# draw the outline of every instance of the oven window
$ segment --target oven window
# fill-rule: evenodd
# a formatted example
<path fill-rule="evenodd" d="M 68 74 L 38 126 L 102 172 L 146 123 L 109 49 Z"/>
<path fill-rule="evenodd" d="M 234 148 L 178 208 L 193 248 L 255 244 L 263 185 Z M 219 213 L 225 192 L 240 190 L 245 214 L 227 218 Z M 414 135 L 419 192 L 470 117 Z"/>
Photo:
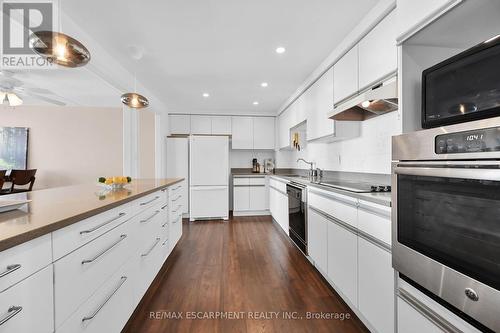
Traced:
<path fill-rule="evenodd" d="M 500 181 L 490 181 L 433 177 L 398 175 L 397 193 L 398 219 L 398 242 L 407 246 L 441 263 L 488 285 L 500 291 Z"/>

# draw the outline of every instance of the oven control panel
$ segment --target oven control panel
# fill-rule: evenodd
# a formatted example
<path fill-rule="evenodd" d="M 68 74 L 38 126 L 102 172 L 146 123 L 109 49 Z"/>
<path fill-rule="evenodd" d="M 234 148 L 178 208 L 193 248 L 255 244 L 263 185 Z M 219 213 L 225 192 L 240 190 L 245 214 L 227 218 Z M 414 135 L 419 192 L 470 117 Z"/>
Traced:
<path fill-rule="evenodd" d="M 435 139 L 435 154 L 471 153 L 500 151 L 500 127 L 496 127 L 494 128 L 486 128 L 486 129 L 458 132 L 447 134 L 438 135 Z"/>

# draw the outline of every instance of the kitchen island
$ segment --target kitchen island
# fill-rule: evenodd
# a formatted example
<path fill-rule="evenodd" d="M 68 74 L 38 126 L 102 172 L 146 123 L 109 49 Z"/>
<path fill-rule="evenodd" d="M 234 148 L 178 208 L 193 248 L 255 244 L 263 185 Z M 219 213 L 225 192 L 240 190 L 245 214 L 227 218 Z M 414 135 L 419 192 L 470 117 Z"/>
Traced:
<path fill-rule="evenodd" d="M 182 235 L 182 210 L 177 200 L 182 189 L 182 178 L 176 179 L 148 179 L 134 180 L 122 190 L 108 191 L 94 183 L 35 191 L 23 194 L 4 196 L 4 200 L 23 199 L 32 200 L 21 209 L 0 214 L 0 332 L 119 332 L 125 324 Z"/>

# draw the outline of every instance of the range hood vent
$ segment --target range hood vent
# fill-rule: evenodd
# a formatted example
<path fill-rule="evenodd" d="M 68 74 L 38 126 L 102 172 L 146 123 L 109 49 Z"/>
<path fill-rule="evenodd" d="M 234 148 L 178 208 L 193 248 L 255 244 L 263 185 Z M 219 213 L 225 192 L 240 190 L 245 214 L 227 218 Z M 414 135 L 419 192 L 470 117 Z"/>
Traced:
<path fill-rule="evenodd" d="M 335 106 L 333 112 L 329 113 L 329 118 L 339 121 L 362 121 L 389 112 L 394 111 L 398 109 L 397 82 L 397 77 L 393 77 Z"/>

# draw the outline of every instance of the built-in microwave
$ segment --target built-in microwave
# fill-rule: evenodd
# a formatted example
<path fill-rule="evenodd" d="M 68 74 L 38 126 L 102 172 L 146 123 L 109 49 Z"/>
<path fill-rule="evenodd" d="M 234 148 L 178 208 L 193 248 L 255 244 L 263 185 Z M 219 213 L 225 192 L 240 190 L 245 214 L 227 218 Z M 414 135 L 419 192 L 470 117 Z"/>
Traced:
<path fill-rule="evenodd" d="M 495 36 L 474 47 L 456 55 L 423 71 L 422 76 L 422 128 L 430 128 L 488 118 L 500 115 L 500 35 Z"/>

